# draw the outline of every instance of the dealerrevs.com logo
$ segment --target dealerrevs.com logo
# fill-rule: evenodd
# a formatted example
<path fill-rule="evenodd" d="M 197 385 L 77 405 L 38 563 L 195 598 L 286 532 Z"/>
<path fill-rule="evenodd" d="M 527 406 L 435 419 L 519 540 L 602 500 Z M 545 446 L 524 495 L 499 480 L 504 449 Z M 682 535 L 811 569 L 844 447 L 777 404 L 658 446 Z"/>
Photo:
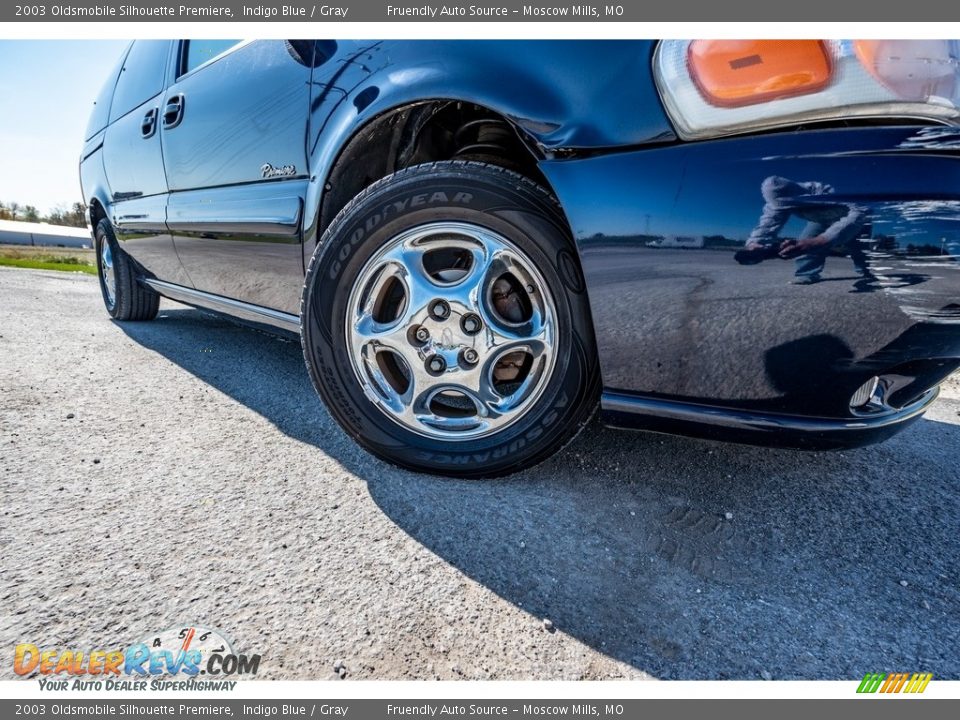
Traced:
<path fill-rule="evenodd" d="M 262 655 L 237 653 L 228 639 L 218 630 L 190 624 L 150 634 L 127 648 L 82 650 L 44 648 L 28 643 L 17 644 L 14 654 L 14 672 L 20 676 L 38 678 L 42 690 L 220 690 L 232 690 L 237 681 L 228 678 L 257 675 Z"/>

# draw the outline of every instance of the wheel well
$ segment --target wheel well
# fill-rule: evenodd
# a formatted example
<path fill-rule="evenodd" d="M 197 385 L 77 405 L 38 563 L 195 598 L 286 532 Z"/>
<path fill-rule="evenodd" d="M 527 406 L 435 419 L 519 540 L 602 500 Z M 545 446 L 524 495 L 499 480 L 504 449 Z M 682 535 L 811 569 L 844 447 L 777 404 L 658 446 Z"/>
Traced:
<path fill-rule="evenodd" d="M 91 226 L 95 232 L 96 227 L 100 220 L 107 217 L 106 212 L 98 200 L 95 197 L 89 204 L 88 212 Z"/>
<path fill-rule="evenodd" d="M 364 126 L 344 147 L 328 175 L 319 220 L 318 235 L 322 233 L 343 207 L 360 192 L 381 178 L 408 167 L 424 163 L 455 159 L 482 161 L 516 171 L 544 186 L 549 187 L 537 164 L 538 157 L 531 149 L 533 143 L 522 137 L 518 129 L 503 116 L 479 105 L 456 101 L 441 100 L 416 104 L 385 113 Z"/>

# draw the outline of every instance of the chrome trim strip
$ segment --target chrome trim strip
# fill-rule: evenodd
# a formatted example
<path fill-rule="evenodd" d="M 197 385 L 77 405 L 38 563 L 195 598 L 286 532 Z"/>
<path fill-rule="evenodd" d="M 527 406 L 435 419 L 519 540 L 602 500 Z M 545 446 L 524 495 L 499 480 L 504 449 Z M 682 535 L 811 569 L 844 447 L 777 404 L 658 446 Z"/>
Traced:
<path fill-rule="evenodd" d="M 167 226 L 171 233 L 213 233 L 217 235 L 258 235 L 263 234 L 290 237 L 298 235 L 299 231 L 298 219 L 292 222 L 287 218 L 274 217 L 269 219 L 264 217 L 239 220 L 227 219 L 205 218 L 200 220 L 168 221 Z"/>
<path fill-rule="evenodd" d="M 272 309 L 174 284 L 151 278 L 141 278 L 141 282 L 154 290 L 161 295 L 170 299 L 255 321 L 263 322 L 282 329 L 299 334 L 300 330 L 300 317 Z"/>

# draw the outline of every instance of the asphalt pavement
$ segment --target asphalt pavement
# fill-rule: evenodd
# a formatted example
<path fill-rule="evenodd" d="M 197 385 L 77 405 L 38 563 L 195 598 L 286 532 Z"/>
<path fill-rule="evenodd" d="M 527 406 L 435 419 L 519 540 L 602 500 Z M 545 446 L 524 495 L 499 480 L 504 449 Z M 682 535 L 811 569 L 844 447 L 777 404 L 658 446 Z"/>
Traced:
<path fill-rule="evenodd" d="M 542 679 L 854 679 L 870 672 L 932 672 L 935 678 L 960 678 L 960 383 L 952 381 L 924 419 L 883 445 L 835 454 L 751 448 L 591 426 L 560 455 L 529 471 L 496 481 L 465 481 L 419 475 L 384 464 L 361 451 L 332 421 L 310 386 L 298 344 L 165 301 L 156 322 L 115 324 L 103 310 L 95 277 L 0 267 L 0 649 L 24 642 L 59 648 L 120 647 L 165 628 L 193 622 L 221 629 L 242 652 L 262 654 L 259 679 L 333 679 L 341 662 L 347 679 Z M 0 678 L 12 678 L 12 665 L 3 662 Z"/>

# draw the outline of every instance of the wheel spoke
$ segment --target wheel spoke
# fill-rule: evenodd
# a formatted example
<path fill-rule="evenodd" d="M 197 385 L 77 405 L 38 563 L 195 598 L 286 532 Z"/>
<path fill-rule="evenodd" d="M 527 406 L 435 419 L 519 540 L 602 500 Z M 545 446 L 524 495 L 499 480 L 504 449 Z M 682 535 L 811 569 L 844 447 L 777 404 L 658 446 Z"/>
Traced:
<path fill-rule="evenodd" d="M 390 352 L 400 357 L 406 365 L 408 370 L 415 376 L 422 369 L 423 359 L 420 355 L 417 348 L 412 344 L 407 327 L 403 322 L 397 322 L 387 325 L 375 321 L 371 316 L 367 315 L 357 321 L 353 332 L 354 350 L 357 354 L 366 353 L 367 363 L 378 367 L 376 371 L 380 372 L 378 364 L 374 355 L 383 352 Z"/>
<path fill-rule="evenodd" d="M 364 314 L 372 315 L 377 302 L 392 281 L 397 281 L 404 285 L 406 272 L 402 266 L 391 262 L 382 264 L 367 282 L 362 310 Z"/>
<path fill-rule="evenodd" d="M 494 360 L 502 359 L 505 356 L 517 352 L 523 352 L 529 355 L 535 360 L 548 353 L 549 345 L 544 340 L 537 338 L 523 338 L 509 341 L 497 346 L 493 355 Z"/>
<path fill-rule="evenodd" d="M 489 422 L 500 420 L 504 413 L 501 407 L 504 396 L 499 393 L 490 379 L 491 375 L 487 375 L 475 386 L 465 390 L 465 394 L 472 399 L 478 409 L 478 414 Z"/>
<path fill-rule="evenodd" d="M 515 324 L 507 324 L 498 318 L 494 317 L 490 318 L 488 340 L 491 350 L 495 349 L 498 354 L 513 346 L 529 345 L 532 352 L 538 354 L 547 346 L 553 344 L 553 328 L 551 323 L 547 322 L 541 313 L 535 312 L 526 322 Z"/>
<path fill-rule="evenodd" d="M 466 273 L 449 291 L 450 295 L 463 305 L 473 308 L 478 307 L 484 303 L 485 288 L 497 277 L 503 273 L 506 266 L 502 259 L 503 251 L 485 237 L 481 242 L 468 248 L 471 256 L 470 266 Z"/>
<path fill-rule="evenodd" d="M 406 325 L 422 321 L 428 313 L 428 304 L 440 294 L 440 287 L 424 268 L 424 256 L 426 251 L 421 247 L 405 243 L 386 254 L 385 258 L 391 268 L 391 277 L 395 277 L 403 283 L 406 296 L 405 306 L 400 321 Z M 376 295 L 371 292 L 371 296 L 375 301 Z"/>
<path fill-rule="evenodd" d="M 409 422 L 421 423 L 429 419 L 432 415 L 429 408 L 429 401 L 432 394 L 431 389 L 419 389 L 416 379 L 413 379 L 407 391 L 397 397 L 401 408 L 399 415 Z"/>
<path fill-rule="evenodd" d="M 353 330 L 355 338 L 363 345 L 370 345 L 378 350 L 385 349 L 401 352 L 402 346 L 406 340 L 406 329 L 401 322 L 386 324 L 375 321 L 371 315 L 365 315 L 356 321 Z"/>

